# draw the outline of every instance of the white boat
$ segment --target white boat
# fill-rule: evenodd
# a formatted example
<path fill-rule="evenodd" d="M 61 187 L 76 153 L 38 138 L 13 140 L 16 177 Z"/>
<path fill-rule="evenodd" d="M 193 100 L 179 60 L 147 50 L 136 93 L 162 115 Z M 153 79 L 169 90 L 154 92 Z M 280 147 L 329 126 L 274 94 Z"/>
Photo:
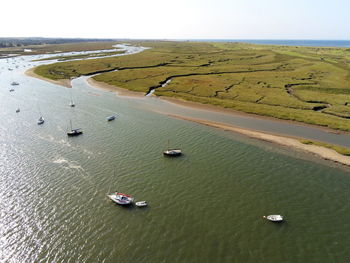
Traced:
<path fill-rule="evenodd" d="M 71 100 L 69 104 L 70 107 L 75 107 L 75 104 L 73 100 Z"/>
<path fill-rule="evenodd" d="M 164 151 L 163 150 L 163 155 L 166 156 L 172 157 L 179 156 L 183 153 L 182 152 L 180 149 L 169 149 L 169 139 L 168 142 L 168 149 Z"/>
<path fill-rule="evenodd" d="M 43 124 L 45 120 L 43 120 L 45 119 L 41 116 L 38 120 L 37 124 L 39 125 Z"/>
<path fill-rule="evenodd" d="M 140 202 L 136 202 L 135 205 L 139 207 L 146 207 L 148 205 L 146 201 L 138 201 Z"/>
<path fill-rule="evenodd" d="M 19 113 L 20 111 L 19 107 L 17 110 L 16 108 L 16 113 Z"/>
<path fill-rule="evenodd" d="M 265 218 L 270 221 L 275 222 L 282 222 L 284 220 L 282 215 L 269 215 L 267 216 L 263 216 L 263 218 Z"/>
<path fill-rule="evenodd" d="M 11 85 L 14 86 L 19 85 L 19 83 L 17 82 L 12 82 Z"/>
<path fill-rule="evenodd" d="M 12 92 L 15 91 L 14 88 L 12 88 L 8 91 Z"/>
<path fill-rule="evenodd" d="M 120 205 L 131 205 L 134 200 L 134 198 L 129 195 L 128 195 L 121 193 L 116 192 L 107 196 L 114 202 Z"/>
<path fill-rule="evenodd" d="M 113 114 L 112 116 L 107 117 L 107 121 L 111 121 L 115 119 L 116 118 Z"/>

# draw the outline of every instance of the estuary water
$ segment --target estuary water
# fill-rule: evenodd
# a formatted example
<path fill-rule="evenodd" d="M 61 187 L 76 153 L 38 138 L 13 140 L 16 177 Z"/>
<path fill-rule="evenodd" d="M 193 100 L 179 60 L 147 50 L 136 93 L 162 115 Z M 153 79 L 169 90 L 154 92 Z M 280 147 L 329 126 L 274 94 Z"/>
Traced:
<path fill-rule="evenodd" d="M 349 169 L 291 149 L 283 148 L 233 133 L 169 117 L 161 112 L 207 118 L 219 118 L 208 113 L 184 108 L 153 98 L 118 97 L 113 93 L 96 89 L 87 85 L 85 77 L 74 80 L 72 90 L 23 75 L 25 70 L 42 62 L 31 62 L 34 57 L 27 56 L 0 60 L 0 221 L 0 262 L 170 262 L 348 262 L 350 258 L 350 212 L 350 176 Z M 133 195 L 137 201 L 146 199 L 150 206 L 142 209 L 136 207 L 122 208 L 107 200 L 106 194 L 116 190 Z M 184 155 L 175 159 L 163 158 L 162 153 L 169 138 L 171 146 L 182 148 Z M 84 128 L 84 135 L 69 139 L 66 134 L 71 119 L 74 127 Z M 263 220 L 262 215 L 280 214 L 285 215 L 286 223 L 276 224 Z M 118 115 L 115 121 L 107 122 L 106 117 L 114 114 Z M 9 92 L 12 80 L 21 84 L 14 87 L 15 91 Z M 36 124 L 41 114 L 46 120 L 42 126 Z M 75 108 L 68 107 L 71 95 L 76 104 Z M 221 115 L 223 122 L 229 116 Z"/>

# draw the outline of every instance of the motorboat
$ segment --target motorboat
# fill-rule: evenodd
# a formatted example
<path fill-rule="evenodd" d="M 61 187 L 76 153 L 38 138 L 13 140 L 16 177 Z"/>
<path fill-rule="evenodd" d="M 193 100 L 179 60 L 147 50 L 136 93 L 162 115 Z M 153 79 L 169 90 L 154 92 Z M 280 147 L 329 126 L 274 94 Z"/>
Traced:
<path fill-rule="evenodd" d="M 12 92 L 15 91 L 14 88 L 12 88 L 8 91 Z"/>
<path fill-rule="evenodd" d="M 146 201 L 138 201 L 140 202 L 136 202 L 135 205 L 138 207 L 146 207 L 148 205 Z"/>
<path fill-rule="evenodd" d="M 113 114 L 112 116 L 107 117 L 107 121 L 111 121 L 115 119 L 116 118 Z"/>
<path fill-rule="evenodd" d="M 73 100 L 71 100 L 69 104 L 70 107 L 75 107 L 75 104 Z"/>
<path fill-rule="evenodd" d="M 37 124 L 39 125 L 43 124 L 45 120 L 43 120 L 45 119 L 41 116 L 38 120 Z"/>
<path fill-rule="evenodd" d="M 282 222 L 284 220 L 282 215 L 267 215 L 269 216 L 264 216 L 262 217 L 270 221 L 275 222 Z"/>
<path fill-rule="evenodd" d="M 14 82 L 11 83 L 12 87 L 13 86 L 19 85 L 19 83 L 14 81 Z"/>
<path fill-rule="evenodd" d="M 131 205 L 134 200 L 135 199 L 131 196 L 126 194 L 116 192 L 107 196 L 114 202 L 120 205 Z"/>
<path fill-rule="evenodd" d="M 16 108 L 16 113 L 19 113 L 20 111 L 19 107 L 17 110 Z"/>

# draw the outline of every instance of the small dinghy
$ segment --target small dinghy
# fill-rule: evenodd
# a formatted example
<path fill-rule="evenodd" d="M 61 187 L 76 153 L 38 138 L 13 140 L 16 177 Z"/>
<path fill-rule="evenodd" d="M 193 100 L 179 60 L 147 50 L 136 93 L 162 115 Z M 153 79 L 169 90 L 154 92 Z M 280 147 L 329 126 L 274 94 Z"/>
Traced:
<path fill-rule="evenodd" d="M 107 196 L 114 202 L 120 205 L 128 205 L 132 204 L 132 203 L 134 199 L 132 196 L 121 193 L 115 192 L 115 193 L 108 195 Z"/>
<path fill-rule="evenodd" d="M 269 216 L 264 216 L 262 217 L 270 221 L 275 222 L 282 222 L 284 220 L 282 215 L 267 215 Z"/>
<path fill-rule="evenodd" d="M 107 121 L 111 121 L 115 119 L 116 117 L 114 115 L 112 116 L 107 117 Z"/>
<path fill-rule="evenodd" d="M 140 202 L 136 202 L 135 205 L 138 207 L 146 207 L 148 205 L 146 201 L 138 201 Z"/>

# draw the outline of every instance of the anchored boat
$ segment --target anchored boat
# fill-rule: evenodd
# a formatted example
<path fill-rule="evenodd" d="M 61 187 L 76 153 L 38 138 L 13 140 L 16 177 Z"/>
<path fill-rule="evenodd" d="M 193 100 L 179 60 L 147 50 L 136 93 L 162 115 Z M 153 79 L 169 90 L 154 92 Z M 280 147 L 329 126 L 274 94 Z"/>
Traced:
<path fill-rule="evenodd" d="M 168 146 L 167 150 L 163 151 L 163 155 L 166 156 L 173 157 L 180 156 L 182 153 L 183 152 L 179 149 L 170 149 L 169 146 L 169 139 L 168 141 Z"/>
<path fill-rule="evenodd" d="M 275 222 L 282 222 L 284 220 L 282 215 L 267 215 L 269 216 L 264 216 L 262 217 L 270 221 Z"/>
<path fill-rule="evenodd" d="M 113 114 L 112 116 L 107 117 L 107 121 L 111 121 L 115 119 L 116 118 Z"/>
<path fill-rule="evenodd" d="M 135 199 L 131 196 L 126 194 L 115 192 L 115 193 L 108 195 L 107 196 L 114 202 L 120 205 L 131 205 L 134 200 Z"/>
<path fill-rule="evenodd" d="M 40 125 L 44 123 L 44 118 L 41 116 L 38 120 L 37 124 Z"/>
<path fill-rule="evenodd" d="M 79 128 L 73 129 L 72 127 L 72 123 L 70 120 L 70 127 L 71 127 L 70 131 L 67 132 L 67 135 L 70 136 L 77 136 L 82 134 L 84 132 Z"/>
<path fill-rule="evenodd" d="M 135 205 L 138 207 L 146 207 L 148 205 L 146 201 L 138 201 L 140 202 L 136 202 Z"/>

